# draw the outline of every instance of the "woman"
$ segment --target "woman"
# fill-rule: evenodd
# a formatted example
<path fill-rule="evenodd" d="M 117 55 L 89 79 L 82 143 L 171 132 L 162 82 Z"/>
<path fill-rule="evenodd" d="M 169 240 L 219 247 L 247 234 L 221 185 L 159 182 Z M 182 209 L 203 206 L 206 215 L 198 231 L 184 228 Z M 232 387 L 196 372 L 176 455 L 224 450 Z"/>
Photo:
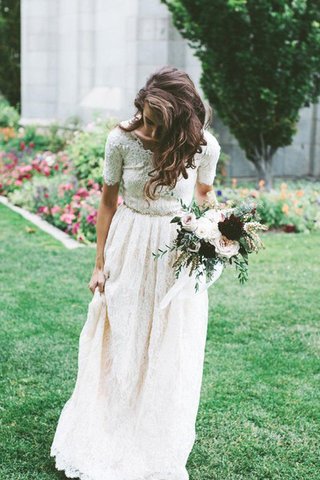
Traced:
<path fill-rule="evenodd" d="M 199 403 L 208 315 L 208 299 L 207 290 L 183 299 L 175 296 L 165 308 L 159 308 L 161 300 L 176 280 L 171 266 L 176 257 L 173 252 L 157 260 L 152 254 L 172 241 L 176 234 L 176 224 L 169 221 L 181 209 L 180 198 L 189 205 L 194 197 L 200 205 L 212 189 L 220 147 L 215 137 L 205 129 L 205 108 L 189 76 L 178 68 L 164 67 L 150 77 L 135 99 L 137 112 L 133 119 L 119 124 L 108 135 L 105 152 L 103 191 L 98 213 L 96 264 L 88 287 L 94 295 L 88 309 L 88 317 L 80 335 L 78 373 L 74 392 L 62 410 L 50 454 L 56 457 L 56 469 L 64 470 L 67 477 L 85 480 L 187 480 L 189 476 L 185 466 L 195 440 L 195 423 Z M 118 206 L 119 187 L 124 201 Z"/>

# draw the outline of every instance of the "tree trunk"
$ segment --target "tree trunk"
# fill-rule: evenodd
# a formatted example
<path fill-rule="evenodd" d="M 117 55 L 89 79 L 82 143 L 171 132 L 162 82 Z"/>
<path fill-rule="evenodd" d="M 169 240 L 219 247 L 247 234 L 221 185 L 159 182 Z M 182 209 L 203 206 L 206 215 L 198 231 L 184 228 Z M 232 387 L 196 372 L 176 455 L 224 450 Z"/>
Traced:
<path fill-rule="evenodd" d="M 259 183 L 262 179 L 265 183 L 264 184 L 265 189 L 269 191 L 272 189 L 273 185 L 272 166 L 272 162 L 273 156 L 269 156 L 265 157 L 261 156 L 256 158 L 254 162 L 253 162 L 257 171 L 258 176 L 257 183 L 257 188 L 259 188 Z"/>

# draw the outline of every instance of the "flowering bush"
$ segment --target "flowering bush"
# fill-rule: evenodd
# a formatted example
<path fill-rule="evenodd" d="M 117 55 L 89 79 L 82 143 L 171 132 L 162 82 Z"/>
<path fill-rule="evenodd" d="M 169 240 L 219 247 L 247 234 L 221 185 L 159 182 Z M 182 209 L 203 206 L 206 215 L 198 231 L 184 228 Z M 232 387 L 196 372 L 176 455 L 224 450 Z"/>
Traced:
<path fill-rule="evenodd" d="M 46 150 L 45 152 L 37 154 L 33 157 L 28 155 L 22 160 L 24 160 L 21 164 L 21 159 L 15 152 L 0 152 L 0 194 L 7 195 L 22 186 L 25 181 L 30 182 L 35 175 L 47 176 L 47 177 L 55 175 L 59 172 L 62 173 L 67 173 L 73 170 L 72 164 L 67 156 L 63 151 L 56 154 Z"/>
<path fill-rule="evenodd" d="M 282 182 L 278 188 L 269 192 L 264 189 L 264 183 L 262 179 L 259 184 L 259 189 L 249 188 L 237 188 L 237 183 L 234 178 L 232 186 L 221 189 L 216 192 L 218 200 L 225 202 L 231 200 L 243 199 L 252 197 L 256 199 L 258 204 L 257 211 L 261 218 L 261 222 L 267 225 L 271 228 L 280 228 L 286 232 L 308 232 L 320 228 L 320 184 L 315 184 L 304 182 L 298 182 L 298 184 L 293 184 Z"/>
<path fill-rule="evenodd" d="M 102 186 L 102 178 L 101 174 L 103 166 L 105 144 L 108 133 L 117 123 L 114 119 L 107 122 L 98 119 L 96 122 L 92 122 L 85 127 L 82 131 L 76 131 L 73 138 L 69 143 L 67 148 L 67 152 L 74 164 L 76 176 L 81 180 L 87 181 L 88 179 L 92 179 Z"/>
<path fill-rule="evenodd" d="M 35 126 L 30 125 L 16 129 L 8 127 L 0 128 L 0 147 L 2 152 L 15 152 L 20 158 L 28 155 L 47 150 L 56 153 L 64 149 L 68 140 L 74 133 L 64 129 L 62 134 L 59 125 L 52 124 L 52 125 L 40 129 Z"/>
<path fill-rule="evenodd" d="M 96 230 L 97 212 L 101 194 L 100 186 L 91 179 L 83 186 L 74 175 L 65 173 L 60 173 L 54 176 L 34 176 L 31 181 L 24 181 L 20 187 L 7 194 L 10 201 L 16 205 L 20 206 L 38 214 L 47 221 L 69 234 L 76 239 L 81 242 L 87 243 L 96 241 Z M 119 195 L 119 204 L 123 201 Z"/>

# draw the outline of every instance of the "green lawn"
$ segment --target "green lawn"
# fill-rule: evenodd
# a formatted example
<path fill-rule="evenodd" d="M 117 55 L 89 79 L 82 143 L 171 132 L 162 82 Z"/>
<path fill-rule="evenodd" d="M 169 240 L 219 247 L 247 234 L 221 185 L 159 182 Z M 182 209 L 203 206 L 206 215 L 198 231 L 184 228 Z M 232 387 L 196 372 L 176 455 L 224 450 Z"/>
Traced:
<path fill-rule="evenodd" d="M 258 255 L 251 255 L 249 282 L 243 286 L 237 283 L 235 271 L 226 271 L 221 279 L 210 288 L 210 314 L 201 400 L 197 420 L 197 439 L 187 465 L 191 480 L 232 480 L 249 479 L 314 480 L 320 478 L 319 465 L 319 395 L 320 366 L 319 357 L 319 338 L 320 286 L 319 251 L 320 234 L 267 234 L 263 237 L 267 248 Z M 87 287 L 94 261 L 95 249 L 85 248 L 70 251 L 43 232 L 27 233 L 29 223 L 0 204 L 1 268 L 0 272 L 1 360 L 2 368 L 0 398 L 1 417 L 0 480 L 29 480 L 64 479 L 64 474 L 56 471 L 49 450 L 61 408 L 72 393 L 77 371 L 78 338 L 86 317 L 87 307 L 92 295 Z"/>

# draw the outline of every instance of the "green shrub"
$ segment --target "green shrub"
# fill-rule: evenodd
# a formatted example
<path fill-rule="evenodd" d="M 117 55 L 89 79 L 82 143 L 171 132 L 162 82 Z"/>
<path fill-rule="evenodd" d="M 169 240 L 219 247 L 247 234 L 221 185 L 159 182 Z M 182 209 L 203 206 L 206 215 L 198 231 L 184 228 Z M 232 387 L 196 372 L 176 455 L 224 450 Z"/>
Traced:
<path fill-rule="evenodd" d="M 72 141 L 70 141 L 67 147 L 67 152 L 74 164 L 77 176 L 81 180 L 91 179 L 97 182 L 101 185 L 102 181 L 101 174 L 103 166 L 105 143 L 109 132 L 117 123 L 114 119 L 107 121 L 98 121 L 88 130 L 76 132 Z"/>
<path fill-rule="evenodd" d="M 1 150 L 6 152 L 13 151 L 22 151 L 26 149 L 32 150 L 33 152 L 49 151 L 56 153 L 64 149 L 69 138 L 71 138 L 73 132 L 67 130 L 62 133 L 60 128 L 57 124 L 53 124 L 47 127 L 38 127 L 34 125 L 27 125 L 23 127 L 20 127 L 19 131 L 10 136 L 5 131 L 0 137 L 0 146 Z"/>
<path fill-rule="evenodd" d="M 17 128 L 19 123 L 20 116 L 17 110 L 9 104 L 9 103 L 1 94 L 0 96 L 0 127 L 3 128 L 8 127 L 13 128 Z"/>

